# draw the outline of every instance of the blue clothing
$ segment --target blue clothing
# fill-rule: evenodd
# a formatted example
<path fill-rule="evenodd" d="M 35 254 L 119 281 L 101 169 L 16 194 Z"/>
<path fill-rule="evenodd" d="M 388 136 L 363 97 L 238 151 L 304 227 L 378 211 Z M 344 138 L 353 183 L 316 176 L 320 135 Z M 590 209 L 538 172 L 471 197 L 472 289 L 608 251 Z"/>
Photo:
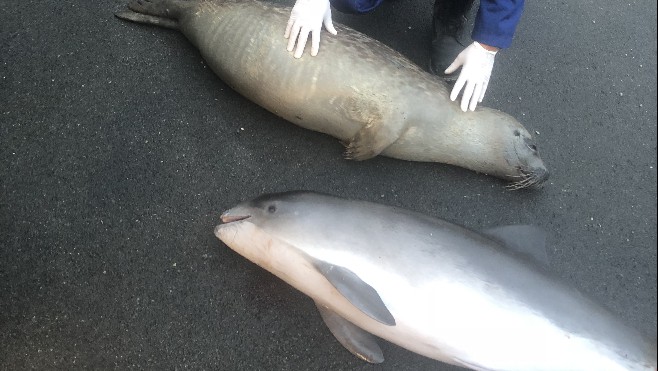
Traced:
<path fill-rule="evenodd" d="M 472 39 L 484 44 L 501 48 L 506 48 L 510 46 L 517 26 L 522 14 L 524 5 L 524 0 L 481 0 L 475 21 L 474 28 L 472 34 Z M 337 10 L 344 13 L 359 14 L 367 13 L 373 10 L 381 4 L 384 0 L 330 0 L 332 6 Z"/>
<path fill-rule="evenodd" d="M 472 39 L 484 44 L 501 48 L 507 48 L 511 45 L 513 36 L 522 14 L 524 5 L 524 0 L 481 0 L 476 18 L 472 35 Z"/>
<path fill-rule="evenodd" d="M 384 0 L 330 0 L 331 5 L 337 10 L 343 13 L 354 14 L 364 14 L 369 12 L 373 10 L 381 4 Z"/>

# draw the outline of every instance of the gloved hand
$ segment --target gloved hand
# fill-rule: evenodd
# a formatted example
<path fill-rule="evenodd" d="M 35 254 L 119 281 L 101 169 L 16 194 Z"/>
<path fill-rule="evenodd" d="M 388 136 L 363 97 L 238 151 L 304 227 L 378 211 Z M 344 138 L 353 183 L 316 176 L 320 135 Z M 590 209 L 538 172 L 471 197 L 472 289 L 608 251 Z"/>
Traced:
<path fill-rule="evenodd" d="M 330 4 L 329 0 L 297 0 L 292 10 L 285 32 L 284 37 L 288 39 L 287 50 L 292 52 L 297 42 L 297 47 L 294 54 L 294 58 L 301 58 L 308 38 L 308 34 L 312 32 L 312 40 L 311 55 L 314 56 L 318 55 L 320 40 L 320 34 L 323 22 L 326 29 L 333 35 L 337 34 L 332 22 Z"/>
<path fill-rule="evenodd" d="M 465 112 L 469 109 L 474 112 L 478 102 L 482 102 L 486 91 L 493 67 L 496 51 L 491 51 L 486 49 L 476 41 L 463 50 L 449 67 L 445 70 L 445 74 L 449 74 L 455 72 L 461 65 L 462 69 L 459 77 L 456 82 L 450 95 L 450 100 L 455 101 L 461 90 L 465 86 L 462 97 L 461 104 L 461 109 Z"/>

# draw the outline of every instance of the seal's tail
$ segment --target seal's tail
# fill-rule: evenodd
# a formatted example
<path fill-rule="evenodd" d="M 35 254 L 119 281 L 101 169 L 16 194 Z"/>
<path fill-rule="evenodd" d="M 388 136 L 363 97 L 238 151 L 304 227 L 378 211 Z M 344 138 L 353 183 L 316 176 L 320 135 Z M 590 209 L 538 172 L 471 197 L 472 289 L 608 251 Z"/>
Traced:
<path fill-rule="evenodd" d="M 156 25 L 162 27 L 174 29 L 179 29 L 179 25 L 177 20 L 182 12 L 187 8 L 196 4 L 196 1 L 166 0 L 131 0 L 128 4 L 129 9 L 115 13 L 118 18 L 135 22 Z"/>

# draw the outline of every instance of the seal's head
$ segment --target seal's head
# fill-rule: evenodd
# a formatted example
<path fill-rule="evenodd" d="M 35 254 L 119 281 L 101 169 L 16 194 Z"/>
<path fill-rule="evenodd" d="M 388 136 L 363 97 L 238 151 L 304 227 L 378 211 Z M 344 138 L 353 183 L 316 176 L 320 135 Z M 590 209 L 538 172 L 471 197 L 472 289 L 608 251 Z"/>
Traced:
<path fill-rule="evenodd" d="M 491 167 L 488 173 L 512 181 L 507 189 L 516 190 L 524 188 L 538 188 L 548 179 L 549 173 L 540 156 L 534 139 L 524 126 L 511 116 L 499 111 L 485 108 L 473 113 L 483 115 L 476 120 L 477 132 L 481 134 L 478 139 L 481 149 L 488 154 Z"/>
<path fill-rule="evenodd" d="M 539 187 L 549 178 L 549 173 L 539 155 L 536 143 L 531 135 L 523 128 L 511 130 L 513 138 L 511 144 L 513 150 L 508 153 L 510 163 L 515 164 L 519 172 L 512 176 L 513 182 L 507 188 L 514 190 L 530 187 Z"/>

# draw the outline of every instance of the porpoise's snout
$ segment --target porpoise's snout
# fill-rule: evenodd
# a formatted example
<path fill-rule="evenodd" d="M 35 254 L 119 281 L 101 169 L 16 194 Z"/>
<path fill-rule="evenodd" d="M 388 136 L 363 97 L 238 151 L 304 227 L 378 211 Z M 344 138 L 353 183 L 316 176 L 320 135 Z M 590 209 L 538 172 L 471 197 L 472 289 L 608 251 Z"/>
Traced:
<path fill-rule="evenodd" d="M 220 215 L 221 222 L 226 224 L 246 219 L 250 217 L 250 215 L 235 215 L 231 214 L 230 210 Z"/>
<path fill-rule="evenodd" d="M 221 230 L 223 226 L 223 224 L 220 224 L 216 225 L 213 232 L 216 237 L 221 239 Z"/>
<path fill-rule="evenodd" d="M 251 217 L 251 215 L 244 213 L 236 212 L 232 209 L 224 212 L 220 216 L 221 223 L 214 228 L 214 232 L 215 236 L 221 239 L 221 232 L 227 225 L 247 219 Z"/>

